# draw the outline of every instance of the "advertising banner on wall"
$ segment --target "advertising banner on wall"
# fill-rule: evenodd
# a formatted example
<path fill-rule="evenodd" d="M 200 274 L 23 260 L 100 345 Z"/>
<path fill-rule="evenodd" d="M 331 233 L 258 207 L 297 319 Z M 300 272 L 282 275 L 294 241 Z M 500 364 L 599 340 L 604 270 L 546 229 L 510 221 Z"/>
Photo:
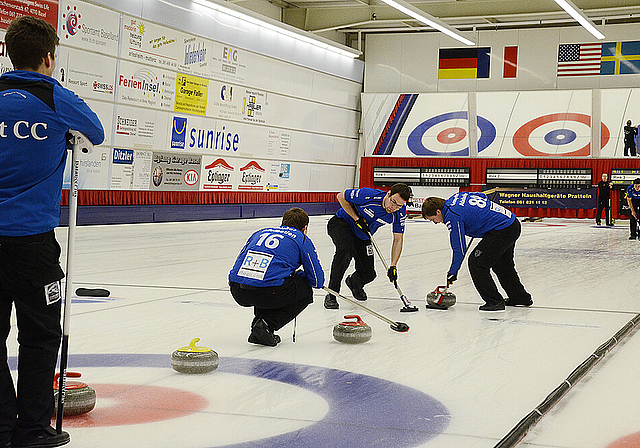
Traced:
<path fill-rule="evenodd" d="M 289 189 L 291 174 L 291 163 L 277 162 L 271 162 L 269 165 L 269 171 L 268 182 L 266 186 L 266 191 L 285 191 Z"/>
<path fill-rule="evenodd" d="M 200 178 L 202 155 L 184 155 L 173 153 L 154 152 L 151 170 L 151 179 L 150 190 L 173 191 L 184 191 L 189 190 L 198 191 L 200 184 Z"/>
<path fill-rule="evenodd" d="M 13 70 L 13 66 L 10 59 L 9 59 L 5 43 L 5 31 L 0 29 L 0 75 L 12 70 Z"/>
<path fill-rule="evenodd" d="M 589 189 L 538 189 L 516 190 L 498 190 L 493 201 L 507 208 L 554 208 L 577 209 L 594 209 L 596 206 L 596 188 Z"/>
<path fill-rule="evenodd" d="M 179 73 L 176 78 L 175 101 L 174 111 L 178 112 L 187 113 L 204 116 L 206 116 L 208 96 L 208 79 L 198 77 L 190 75 Z"/>
<path fill-rule="evenodd" d="M 241 112 L 243 120 L 258 123 L 265 123 L 266 121 L 264 114 L 265 112 L 266 98 L 266 94 L 267 93 L 251 89 L 245 89 L 244 92 Z"/>
<path fill-rule="evenodd" d="M 40 0 L 36 1 L 12 0 L 2 0 L 0 10 L 0 28 L 4 30 L 8 27 L 9 23 L 14 19 L 21 16 L 28 15 L 42 19 L 51 24 L 56 30 L 58 27 L 58 0 Z"/>
<path fill-rule="evenodd" d="M 111 189 L 116 190 L 148 190 L 150 185 L 151 172 L 151 168 L 154 152 L 150 151 L 114 148 L 112 154 Z"/>
<path fill-rule="evenodd" d="M 98 190 L 109 189 L 109 159 L 110 149 L 102 146 L 96 146 L 91 153 L 78 155 L 79 168 L 78 173 L 78 189 L 91 189 Z M 63 189 L 69 189 L 71 178 L 71 164 L 72 156 L 70 151 L 68 151 L 63 181 Z"/>
<path fill-rule="evenodd" d="M 179 60 L 178 69 L 180 71 L 196 75 L 209 76 L 211 69 L 210 57 L 211 53 L 212 41 L 194 36 L 189 36 L 185 35 L 181 37 L 183 48 L 182 54 L 183 58 Z"/>
<path fill-rule="evenodd" d="M 213 156 L 202 156 L 202 170 L 200 190 L 229 190 L 236 189 L 237 185 L 237 175 L 239 162 L 232 158 L 217 158 Z"/>
<path fill-rule="evenodd" d="M 244 83 L 247 69 L 246 62 L 248 52 L 226 44 L 212 42 L 211 65 L 211 75 L 214 79 L 239 83 Z"/>
<path fill-rule="evenodd" d="M 262 191 L 266 190 L 267 179 L 267 173 L 265 168 L 261 164 L 254 160 L 247 163 L 239 169 L 238 190 L 245 190 Z"/>
<path fill-rule="evenodd" d="M 61 44 L 73 46 L 92 51 L 100 52 L 113 56 L 117 55 L 120 31 L 120 13 L 79 1 L 71 1 L 63 0 L 60 4 L 62 15 L 62 20 L 60 36 Z"/>
<path fill-rule="evenodd" d="M 232 122 L 225 122 L 209 118 L 192 116 L 181 116 L 173 115 L 172 118 L 168 147 L 175 150 L 185 149 L 191 151 L 195 150 L 212 151 L 228 154 L 235 154 L 240 152 L 241 146 L 240 125 Z"/>
<path fill-rule="evenodd" d="M 168 110 L 173 110 L 176 78 L 174 73 L 164 70 L 149 67 L 125 61 L 121 61 L 120 66 L 120 72 L 118 76 L 118 100 L 123 103 L 144 107 L 151 107 Z"/>
<path fill-rule="evenodd" d="M 179 31 L 152 23 L 142 19 L 124 15 L 122 24 L 123 43 L 121 49 L 121 57 L 130 60 L 147 63 L 157 67 L 177 70 L 179 63 L 183 61 L 183 36 Z"/>
<path fill-rule="evenodd" d="M 213 117 L 231 119 L 239 119 L 242 115 L 243 94 L 243 89 L 228 83 L 224 83 L 209 80 L 209 83 L 207 107 L 207 115 Z"/>
<path fill-rule="evenodd" d="M 138 108 L 127 106 L 118 105 L 116 110 L 115 133 L 115 146 L 134 148 L 134 147 L 147 148 L 151 149 L 162 145 L 162 139 L 157 137 L 158 127 L 158 115 L 160 112 L 150 109 Z"/>
<path fill-rule="evenodd" d="M 116 59 L 94 53 L 82 51 L 67 47 L 61 47 L 56 61 L 58 78 L 62 85 L 73 91 L 84 99 L 99 99 L 113 102 L 115 97 Z"/>

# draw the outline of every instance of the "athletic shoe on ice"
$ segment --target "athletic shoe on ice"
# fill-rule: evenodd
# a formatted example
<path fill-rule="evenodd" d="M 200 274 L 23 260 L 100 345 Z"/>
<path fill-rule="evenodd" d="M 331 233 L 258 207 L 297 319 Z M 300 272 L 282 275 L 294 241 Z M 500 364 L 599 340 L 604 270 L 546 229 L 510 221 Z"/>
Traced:
<path fill-rule="evenodd" d="M 324 305 L 325 309 L 339 309 L 339 305 L 337 301 L 336 297 L 331 294 L 327 294 L 325 297 L 324 301 Z"/>
<path fill-rule="evenodd" d="M 362 287 L 358 288 L 353 284 L 353 281 L 351 275 L 346 277 L 345 282 L 351 291 L 354 298 L 360 301 L 366 301 L 367 299 L 367 295 L 363 288 Z"/>
<path fill-rule="evenodd" d="M 533 303 L 532 299 L 530 298 L 524 301 L 520 301 L 512 300 L 511 298 L 507 298 L 505 302 L 506 307 L 507 306 L 515 306 L 530 307 Z"/>
<path fill-rule="evenodd" d="M 259 319 L 253 324 L 251 333 L 248 339 L 248 342 L 267 346 L 276 346 L 281 340 L 279 336 L 274 334 L 263 319 Z"/>
<path fill-rule="evenodd" d="M 505 304 L 503 303 L 498 303 L 494 304 L 486 304 L 479 307 L 479 311 L 484 312 L 497 313 L 506 311 L 505 310 Z"/>
<path fill-rule="evenodd" d="M 43 430 L 38 434 L 31 434 L 24 436 L 14 434 L 11 447 L 36 447 L 41 448 L 56 447 L 64 445 L 70 442 L 70 437 L 67 432 L 63 431 L 59 434 L 50 426 Z"/>

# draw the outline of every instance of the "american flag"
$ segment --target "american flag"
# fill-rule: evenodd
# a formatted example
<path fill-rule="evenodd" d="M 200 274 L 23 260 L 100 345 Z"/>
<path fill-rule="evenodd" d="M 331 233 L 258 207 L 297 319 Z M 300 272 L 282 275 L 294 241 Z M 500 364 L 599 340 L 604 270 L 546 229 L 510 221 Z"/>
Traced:
<path fill-rule="evenodd" d="M 587 44 L 563 44 L 559 45 L 557 72 L 558 77 L 600 75 L 601 53 L 602 44 L 598 43 L 589 43 Z"/>

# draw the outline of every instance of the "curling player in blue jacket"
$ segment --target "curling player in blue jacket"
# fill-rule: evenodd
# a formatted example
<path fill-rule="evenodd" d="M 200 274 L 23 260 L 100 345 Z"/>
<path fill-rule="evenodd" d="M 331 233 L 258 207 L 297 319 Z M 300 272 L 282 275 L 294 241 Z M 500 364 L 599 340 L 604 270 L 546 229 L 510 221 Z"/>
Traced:
<path fill-rule="evenodd" d="M 254 317 L 248 342 L 274 347 L 281 341 L 280 337 L 274 333 L 292 320 L 314 301 L 312 288 L 321 288 L 324 284 L 324 274 L 314 245 L 307 235 L 309 218 L 306 212 L 299 208 L 293 208 L 284 213 L 281 227 L 266 228 L 255 232 L 249 239 L 239 254 L 229 275 L 229 284 L 232 295 L 239 306 L 254 307 Z"/>
<path fill-rule="evenodd" d="M 97 116 L 82 99 L 52 78 L 56 65 L 55 54 L 59 39 L 53 26 L 43 20 L 24 15 L 10 23 L 4 38 L 6 49 L 15 69 L 0 76 L 0 333 L 5 361 L 0 367 L 0 447 L 42 447 L 59 446 L 70 442 L 69 434 L 63 430 L 59 434 L 49 425 L 54 412 L 53 381 L 62 331 L 60 325 L 62 296 L 61 281 L 64 275 L 59 263 L 60 249 L 53 230 L 59 224 L 62 183 L 67 154 L 65 134 L 71 129 L 83 132 L 95 146 L 104 141 L 104 130 Z M 17 392 L 6 361 L 6 341 L 9 335 L 12 306 L 16 308 L 19 349 Z"/>
<path fill-rule="evenodd" d="M 513 213 L 500 205 L 489 200 L 484 193 L 458 192 L 447 200 L 436 197 L 428 197 L 422 205 L 422 217 L 435 223 L 445 223 L 450 232 L 450 242 L 453 252 L 452 260 L 447 276 L 447 288 L 455 281 L 467 250 L 466 237 L 482 238 L 471 253 L 468 261 L 469 271 L 474 284 L 481 297 L 486 303 L 478 308 L 484 312 L 503 312 L 506 306 L 531 306 L 533 302 L 530 294 L 525 290 L 515 269 L 514 256 L 515 244 L 521 233 L 521 225 Z M 489 270 L 493 270 L 508 296 L 506 301 L 499 292 Z"/>

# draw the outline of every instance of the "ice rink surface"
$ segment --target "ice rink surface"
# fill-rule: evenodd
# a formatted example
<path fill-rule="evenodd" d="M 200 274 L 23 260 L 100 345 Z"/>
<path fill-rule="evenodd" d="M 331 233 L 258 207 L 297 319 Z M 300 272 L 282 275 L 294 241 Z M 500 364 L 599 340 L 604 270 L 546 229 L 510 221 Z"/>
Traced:
<path fill-rule="evenodd" d="M 236 305 L 228 291 L 227 276 L 238 252 L 253 231 L 280 223 L 275 219 L 263 219 L 81 227 L 77 229 L 74 286 L 109 288 L 112 297 L 72 300 L 69 370 L 82 372 L 82 380 L 97 390 L 97 407 L 87 415 L 65 419 L 65 429 L 71 433 L 70 447 L 352 447 L 484 448 L 493 446 L 594 351 L 640 311 L 638 264 L 640 241 L 629 241 L 628 221 L 621 221 L 614 228 L 596 227 L 591 221 L 552 219 L 523 224 L 523 232 L 516 246 L 516 267 L 535 304 L 532 308 L 508 308 L 501 319 L 488 319 L 477 312 L 481 301 L 470 281 L 466 261 L 452 289 L 459 303 L 447 311 L 425 309 L 425 295 L 444 282 L 451 258 L 446 227 L 415 218 L 407 222 L 403 254 L 398 265 L 400 287 L 419 313 L 400 313 L 401 303 L 379 260 L 375 260 L 379 278 L 365 288 L 370 298 L 365 305 L 393 320 L 409 323 L 409 333 L 394 333 L 388 324 L 341 300 L 339 310 L 324 310 L 322 291 L 315 290 L 315 301 L 297 318 L 296 343 L 292 342 L 293 323 L 278 331 L 283 340 L 275 349 L 247 343 L 253 310 Z M 634 333 L 604 358 L 528 435 L 519 446 L 542 448 L 615 448 L 640 446 L 640 337 Z M 221 356 L 218 370 L 202 375 L 179 374 L 171 369 L 171 352 L 198 337 Z M 373 328 L 373 338 L 365 344 L 349 345 L 334 341 L 332 327 L 354 312 Z M 325 230 L 329 216 L 311 217 L 309 232 L 328 277 L 334 248 Z M 374 235 L 385 256 L 389 257 L 392 233 L 387 225 Z M 10 356 L 17 355 L 14 323 L 8 345 Z M 55 231 L 63 248 L 63 267 L 67 228 Z M 343 282 L 342 293 L 351 296 Z"/>

